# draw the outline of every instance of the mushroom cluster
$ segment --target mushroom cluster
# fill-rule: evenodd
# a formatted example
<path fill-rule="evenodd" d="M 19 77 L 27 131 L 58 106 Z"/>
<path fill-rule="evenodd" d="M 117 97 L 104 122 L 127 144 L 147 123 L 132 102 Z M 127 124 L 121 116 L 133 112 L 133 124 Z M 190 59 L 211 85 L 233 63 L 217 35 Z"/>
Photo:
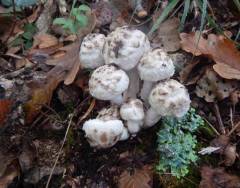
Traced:
<path fill-rule="evenodd" d="M 79 55 L 81 64 L 83 68 L 94 69 L 89 80 L 89 91 L 92 96 L 97 99 L 111 102 L 110 107 L 102 109 L 96 118 L 88 120 L 84 123 L 82 128 L 89 143 L 92 147 L 101 148 L 106 148 L 111 147 L 119 141 L 128 139 L 131 136 L 135 136 L 141 129 L 150 127 L 156 124 L 163 116 L 171 116 L 179 118 L 186 114 L 190 107 L 190 98 L 186 89 L 182 84 L 175 80 L 171 79 L 175 71 L 174 64 L 168 54 L 161 49 L 151 49 L 150 43 L 147 37 L 142 31 L 124 26 L 117 29 L 106 36 L 96 33 L 87 35 L 82 42 Z"/>

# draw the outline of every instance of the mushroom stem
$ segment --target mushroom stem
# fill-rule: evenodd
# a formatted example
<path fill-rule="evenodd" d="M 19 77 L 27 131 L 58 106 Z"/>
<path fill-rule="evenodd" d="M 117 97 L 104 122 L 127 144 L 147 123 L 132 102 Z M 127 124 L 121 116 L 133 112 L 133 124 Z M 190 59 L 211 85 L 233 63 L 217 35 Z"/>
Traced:
<path fill-rule="evenodd" d="M 141 121 L 128 120 L 127 123 L 127 127 L 128 129 L 131 134 L 135 134 L 140 131 L 142 125 Z"/>
<path fill-rule="evenodd" d="M 147 105 L 148 103 L 148 97 L 152 88 L 153 84 L 153 82 L 149 81 L 145 81 L 144 79 L 143 84 L 140 95 L 141 99 L 143 99 L 143 100 Z"/>
<path fill-rule="evenodd" d="M 126 93 L 126 98 L 134 98 L 132 99 L 136 98 L 137 95 L 139 91 L 140 85 L 140 80 L 137 69 L 136 67 L 132 69 L 128 71 L 127 70 L 127 74 L 128 76 L 130 81 L 128 89 Z"/>
<path fill-rule="evenodd" d="M 145 128 L 153 126 L 155 124 L 160 120 L 161 116 L 158 114 L 150 107 L 147 111 L 146 114 L 144 122 L 144 127 L 147 127 Z"/>
<path fill-rule="evenodd" d="M 121 105 L 124 101 L 124 99 L 122 95 L 118 95 L 112 99 L 111 102 L 114 104 Z"/>
<path fill-rule="evenodd" d="M 128 129 L 124 127 L 123 131 L 120 138 L 120 141 L 127 140 L 129 137 Z"/>

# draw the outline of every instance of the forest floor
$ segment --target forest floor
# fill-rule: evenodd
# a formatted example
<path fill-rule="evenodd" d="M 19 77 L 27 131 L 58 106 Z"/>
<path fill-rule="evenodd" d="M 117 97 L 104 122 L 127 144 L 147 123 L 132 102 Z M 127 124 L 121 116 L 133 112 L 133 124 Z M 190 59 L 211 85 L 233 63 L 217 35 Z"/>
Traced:
<path fill-rule="evenodd" d="M 164 1 L 160 4 L 153 0 L 146 1 L 143 6 L 147 13 L 146 18 L 139 18 L 133 11 L 129 4 L 116 0 L 106 2 L 76 1 L 76 7 L 84 3 L 91 7 L 91 12 L 87 14 L 87 25 L 77 30 L 77 35 L 53 24 L 53 18 L 60 17 L 68 17 L 73 1 L 56 1 L 48 0 L 43 4 L 37 4 L 20 9 L 16 5 L 9 7 L 0 4 L 0 188 L 11 187 L 70 187 L 109 188 L 118 187 L 122 188 L 179 187 L 196 187 L 215 188 L 222 187 L 231 188 L 240 187 L 240 162 L 239 158 L 240 150 L 239 138 L 240 134 L 240 75 L 240 10 L 238 6 L 229 0 L 219 1 L 209 0 L 206 9 L 208 16 L 201 16 L 205 13 L 198 7 L 190 6 L 188 14 L 184 23 L 179 23 L 184 13 L 184 1 L 179 1 L 173 9 L 166 15 L 163 23 L 156 24 L 160 16 L 172 1 Z M 81 42 L 84 36 L 92 32 L 102 33 L 106 35 L 116 28 L 127 24 L 148 34 L 152 27 L 157 24 L 157 28 L 149 38 L 152 46 L 163 48 L 175 62 L 176 70 L 174 77 L 186 86 L 190 94 L 191 105 L 204 120 L 204 125 L 197 130 L 196 135 L 198 143 L 196 148 L 197 152 L 208 146 L 221 147 L 218 151 L 205 155 L 198 154 L 199 158 L 195 164 L 190 164 L 188 175 L 180 179 L 174 177 L 169 173 L 157 173 L 156 168 L 161 154 L 158 150 L 158 137 L 157 133 L 161 128 L 161 121 L 151 128 L 141 130 L 136 136 L 120 142 L 110 148 L 100 150 L 90 147 L 81 128 L 85 120 L 95 118 L 99 110 L 109 105 L 109 102 L 98 101 L 90 96 L 88 86 L 90 71 L 79 68 L 79 50 Z M 195 36 L 200 29 L 202 35 L 198 42 L 198 50 L 195 45 Z M 189 1 L 192 6 L 197 1 Z"/>

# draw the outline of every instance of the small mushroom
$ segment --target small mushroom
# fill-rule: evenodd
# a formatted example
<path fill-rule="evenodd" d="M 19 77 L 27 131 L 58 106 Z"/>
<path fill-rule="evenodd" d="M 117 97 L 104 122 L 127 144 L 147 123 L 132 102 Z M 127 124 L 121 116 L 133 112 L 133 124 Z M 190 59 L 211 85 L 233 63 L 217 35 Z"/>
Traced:
<path fill-rule="evenodd" d="M 137 99 L 130 99 L 130 100 L 123 104 L 120 109 L 120 115 L 123 120 L 127 121 L 126 124 L 127 127 L 129 132 L 132 134 L 135 134 L 140 131 L 141 128 L 143 124 L 144 114 L 143 104 L 141 100 Z"/>
<path fill-rule="evenodd" d="M 121 68 L 128 71 L 129 70 L 134 68 L 137 64 L 144 53 L 150 50 L 150 43 L 147 37 L 142 31 L 134 29 L 132 29 L 126 26 L 118 28 L 107 36 L 105 44 L 103 49 L 103 53 L 104 59 L 106 64 L 115 64 L 119 66 Z"/>
<path fill-rule="evenodd" d="M 153 83 L 162 80 L 170 78 L 174 73 L 174 65 L 171 59 L 168 55 L 167 53 L 160 49 L 156 49 L 154 50 L 149 52 L 142 57 L 138 65 L 138 70 L 140 78 L 140 79 L 144 81 L 143 84 L 140 95 L 143 100 L 146 101 L 152 88 Z"/>
<path fill-rule="evenodd" d="M 89 90 L 91 95 L 96 98 L 100 100 L 109 100 L 117 104 L 121 104 L 123 101 L 122 93 L 127 90 L 129 83 L 129 79 L 126 73 L 122 70 L 112 65 L 104 65 L 94 70 L 89 80 Z"/>
<path fill-rule="evenodd" d="M 175 80 L 171 79 L 170 80 L 166 80 L 159 83 L 153 88 L 149 96 L 149 103 L 151 107 L 148 110 L 146 114 L 145 122 L 145 126 L 148 127 L 152 126 L 163 116 L 171 116 L 179 118 L 185 115 L 189 109 L 190 107 L 190 98 L 188 93 L 186 89 L 182 84 Z"/>
<path fill-rule="evenodd" d="M 79 54 L 80 60 L 80 62 L 83 68 L 88 68 L 93 69 L 98 67 L 104 65 L 104 60 L 102 52 L 105 41 L 105 36 L 102 34 L 94 33 L 90 33 L 92 34 L 89 34 L 85 37 L 84 38 L 81 45 Z"/>
<path fill-rule="evenodd" d="M 85 131 L 85 135 L 87 138 L 90 145 L 90 146 L 98 148 L 107 148 L 111 147 L 121 140 L 125 140 L 128 139 L 129 135 L 127 130 L 124 126 L 122 121 L 119 118 L 119 111 L 117 107 L 115 106 L 110 107 L 112 108 L 105 108 L 100 111 L 99 114 L 96 119 L 91 119 L 85 122 L 82 129 Z"/>

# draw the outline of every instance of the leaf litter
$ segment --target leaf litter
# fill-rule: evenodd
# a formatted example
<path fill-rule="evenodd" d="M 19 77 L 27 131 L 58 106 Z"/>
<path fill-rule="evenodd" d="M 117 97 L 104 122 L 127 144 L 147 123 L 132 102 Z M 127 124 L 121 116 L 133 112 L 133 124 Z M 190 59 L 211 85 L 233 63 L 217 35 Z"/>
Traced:
<path fill-rule="evenodd" d="M 8 154 L 9 160 L 5 165 L 0 175 L 0 184 L 6 187 L 19 177 L 24 174 L 24 181 L 33 184 L 38 184 L 43 177 L 50 176 L 52 164 L 60 147 L 61 140 L 55 138 L 66 129 L 66 122 L 60 118 L 58 112 L 62 113 L 60 109 L 68 107 L 69 102 L 77 103 L 67 109 L 76 114 L 76 124 L 71 127 L 60 165 L 56 167 L 54 174 L 58 175 L 66 172 L 69 185 L 79 187 L 87 186 L 94 187 L 112 187 L 108 185 L 119 187 L 152 187 L 160 184 L 161 178 L 154 178 L 153 162 L 156 154 L 153 142 L 155 138 L 156 128 L 154 128 L 147 133 L 143 133 L 127 142 L 105 151 L 95 151 L 88 147 L 83 134 L 78 130 L 82 120 L 95 114 L 97 110 L 108 104 L 89 98 L 87 88 L 87 83 L 89 72 L 81 70 L 79 58 L 79 50 L 81 42 L 83 36 L 91 32 L 101 32 L 105 34 L 114 28 L 128 23 L 141 24 L 147 29 L 144 18 L 139 18 L 137 14 L 132 17 L 132 13 L 127 4 L 121 5 L 116 1 L 115 3 L 102 1 L 92 5 L 94 11 L 88 28 L 79 31 L 80 35 L 70 35 L 63 31 L 54 29 L 51 25 L 56 12 L 56 5 L 54 1 L 48 0 L 44 6 L 38 6 L 28 18 L 29 23 L 37 22 L 38 33 L 33 35 L 33 46 L 25 52 L 22 47 L 11 47 L 7 44 L 8 56 L 2 56 L 7 59 L 1 72 L 10 73 L 10 77 L 3 77 L 14 82 L 13 93 L 6 86 L 3 91 L 8 94 L 0 98 L 0 124 L 3 124 L 9 136 L 3 135 L 7 142 L 10 137 L 13 141 L 13 146 L 9 148 L 17 150 L 19 154 Z M 234 107 L 232 127 L 238 119 L 239 90 L 240 68 L 239 63 L 240 56 L 234 42 L 221 35 L 209 33 L 206 38 L 201 36 L 197 50 L 195 42 L 198 32 L 178 34 L 179 19 L 172 16 L 160 25 L 152 40 L 153 47 L 161 47 L 172 56 L 177 66 L 181 82 L 186 83 L 191 91 L 191 98 L 203 98 L 205 102 L 201 101 L 198 106 L 206 106 L 197 110 L 203 111 L 207 114 L 211 114 L 207 108 L 215 101 L 225 105 L 224 109 L 220 107 L 220 112 L 228 108 L 232 103 Z M 238 151 L 238 129 L 233 134 L 217 136 L 209 145 L 221 148 L 213 153 L 222 156 L 217 165 L 227 167 L 233 171 L 239 168 L 235 165 L 239 162 Z M 220 186 L 231 187 L 239 187 L 239 177 L 227 173 L 219 168 L 203 168 L 201 172 L 202 176 L 200 187 L 216 187 Z M 3 29 L 4 39 L 10 42 L 24 32 L 22 27 L 25 22 L 18 21 L 13 33 Z M 67 160 L 74 166 L 74 174 L 61 163 L 66 162 L 65 155 L 72 158 Z M 227 130 L 232 130 L 229 123 L 228 113 L 221 113 Z M 157 2 L 151 1 L 149 6 L 143 8 L 150 16 Z M 22 140 L 27 137 L 34 147 L 22 147 Z M 18 119 L 23 123 L 9 129 L 9 122 Z M 18 90 L 14 95 L 19 95 L 22 86 L 22 95 L 27 96 L 23 99 L 13 96 L 16 87 L 19 83 Z M 60 124 L 61 129 L 44 129 L 48 127 L 55 127 L 48 124 Z M 194 55 L 194 61 L 181 51 L 180 47 L 185 51 Z M 79 87 L 79 95 L 74 94 L 75 90 L 67 89 L 66 88 Z M 201 140 L 205 140 L 204 134 L 200 133 Z M 120 158 L 122 153 L 126 153 L 127 157 Z M 133 151 L 138 159 L 130 155 Z M 178 58 L 176 54 L 180 54 L 184 58 Z M 168 184 L 173 186 L 174 179 Z M 37 157 L 39 164 L 34 163 Z M 60 11 L 60 15 L 68 13 Z M 50 10 L 48 5 L 55 7 Z M 16 111 L 22 115 L 15 115 Z M 146 153 L 145 158 L 141 153 Z M 212 121 L 213 127 L 216 121 Z M 11 70 L 7 69 L 10 64 Z M 25 121 L 21 121 L 24 116 Z"/>

